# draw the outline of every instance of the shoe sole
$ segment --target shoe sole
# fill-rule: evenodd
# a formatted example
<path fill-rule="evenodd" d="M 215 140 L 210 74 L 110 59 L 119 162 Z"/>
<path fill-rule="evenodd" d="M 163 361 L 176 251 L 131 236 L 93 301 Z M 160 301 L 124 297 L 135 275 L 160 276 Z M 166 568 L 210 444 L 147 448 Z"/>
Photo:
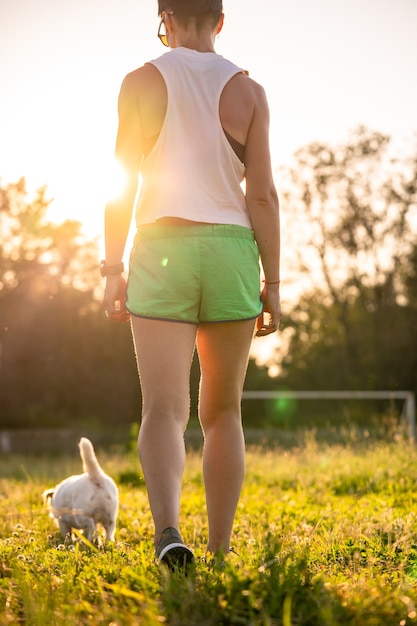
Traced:
<path fill-rule="evenodd" d="M 177 543 L 173 542 L 163 548 L 158 556 L 159 562 L 162 562 L 168 566 L 171 570 L 180 569 L 185 569 L 193 563 L 194 563 L 194 553 L 182 543 Z"/>

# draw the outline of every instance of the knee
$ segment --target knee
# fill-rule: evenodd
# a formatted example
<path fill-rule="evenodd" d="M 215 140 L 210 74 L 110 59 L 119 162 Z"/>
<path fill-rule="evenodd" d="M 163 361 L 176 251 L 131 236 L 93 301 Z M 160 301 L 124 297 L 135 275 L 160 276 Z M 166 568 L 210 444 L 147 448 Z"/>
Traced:
<path fill-rule="evenodd" d="M 241 415 L 240 406 L 238 407 L 231 407 L 208 411 L 200 411 L 200 422 L 203 429 L 206 432 L 211 429 L 236 427 L 237 426 L 241 426 Z"/>
<path fill-rule="evenodd" d="M 161 430 L 165 429 L 178 428 L 185 430 L 189 417 L 189 408 L 184 406 L 165 406 L 161 404 L 152 405 L 144 406 L 142 412 L 142 426 L 151 427 L 149 428 L 156 427 Z"/>
<path fill-rule="evenodd" d="M 160 420 L 169 420 L 182 419 L 189 414 L 190 406 L 190 401 L 189 390 L 177 389 L 168 390 L 158 388 L 157 383 L 152 391 L 147 390 L 143 395 L 142 400 L 142 419 L 153 418 L 155 417 Z"/>

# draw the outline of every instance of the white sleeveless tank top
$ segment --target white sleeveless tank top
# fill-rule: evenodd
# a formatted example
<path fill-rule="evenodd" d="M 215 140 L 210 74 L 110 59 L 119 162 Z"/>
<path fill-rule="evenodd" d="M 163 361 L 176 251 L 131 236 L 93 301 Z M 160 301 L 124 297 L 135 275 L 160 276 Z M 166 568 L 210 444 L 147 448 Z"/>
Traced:
<path fill-rule="evenodd" d="M 251 228 L 244 194 L 241 185 L 245 172 L 245 168 L 228 141 L 222 128 L 219 113 L 219 100 L 224 87 L 230 78 L 243 70 L 215 53 L 202 53 L 179 46 L 151 62 L 160 72 L 166 84 L 168 97 L 166 115 L 161 131 L 153 148 L 143 161 L 141 169 L 142 183 L 136 207 L 136 222 L 138 226 L 151 223 L 162 217 L 176 217 L 202 222 L 239 225 Z"/>

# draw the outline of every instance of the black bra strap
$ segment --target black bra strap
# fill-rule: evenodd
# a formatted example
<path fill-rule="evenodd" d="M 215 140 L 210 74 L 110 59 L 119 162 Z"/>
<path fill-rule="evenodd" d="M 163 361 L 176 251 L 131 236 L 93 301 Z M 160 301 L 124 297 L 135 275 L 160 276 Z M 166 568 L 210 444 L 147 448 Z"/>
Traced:
<path fill-rule="evenodd" d="M 237 141 L 223 128 L 223 130 L 227 139 L 235 153 L 243 164 L 245 163 L 245 146 L 241 144 Z"/>

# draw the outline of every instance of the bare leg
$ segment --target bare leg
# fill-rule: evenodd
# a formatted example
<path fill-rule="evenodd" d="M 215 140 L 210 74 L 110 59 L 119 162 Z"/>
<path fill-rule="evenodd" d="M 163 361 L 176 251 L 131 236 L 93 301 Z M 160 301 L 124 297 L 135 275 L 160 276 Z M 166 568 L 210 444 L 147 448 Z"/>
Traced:
<path fill-rule="evenodd" d="M 185 459 L 184 433 L 189 417 L 189 377 L 197 330 L 195 325 L 182 323 L 145 319 L 136 317 L 132 319 L 132 326 L 143 399 L 142 420 L 139 434 L 138 447 L 139 456 L 144 474 L 151 509 L 155 526 L 155 546 L 163 530 L 168 527 L 179 528 L 179 513 L 182 477 Z"/>
<path fill-rule="evenodd" d="M 209 536 L 207 550 L 212 553 L 229 551 L 231 534 L 245 471 L 245 448 L 241 417 L 241 396 L 247 367 L 249 351 L 253 335 L 254 321 L 243 321 L 201 325 L 198 332 L 197 343 L 202 374 L 201 379 L 199 412 L 205 439 L 203 458 L 203 468 L 209 524 Z"/>

